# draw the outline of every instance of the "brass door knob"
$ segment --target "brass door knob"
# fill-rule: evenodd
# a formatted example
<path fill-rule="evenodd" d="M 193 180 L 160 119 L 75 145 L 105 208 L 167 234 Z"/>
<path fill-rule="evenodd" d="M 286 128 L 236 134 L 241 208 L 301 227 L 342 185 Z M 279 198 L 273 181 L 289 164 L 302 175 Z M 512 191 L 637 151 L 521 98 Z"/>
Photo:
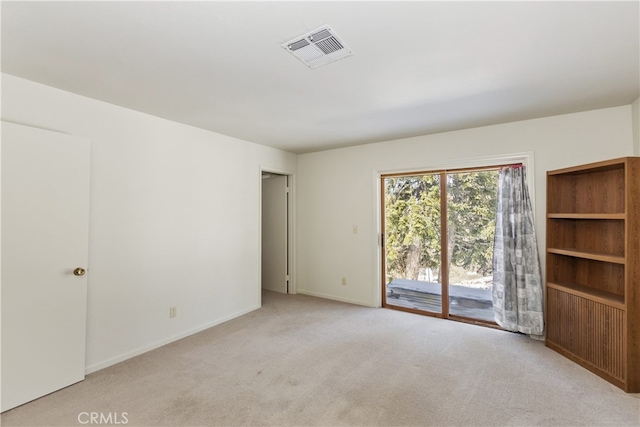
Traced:
<path fill-rule="evenodd" d="M 81 276 L 85 275 L 86 271 L 84 268 L 78 267 L 73 272 L 74 275 L 77 276 Z"/>

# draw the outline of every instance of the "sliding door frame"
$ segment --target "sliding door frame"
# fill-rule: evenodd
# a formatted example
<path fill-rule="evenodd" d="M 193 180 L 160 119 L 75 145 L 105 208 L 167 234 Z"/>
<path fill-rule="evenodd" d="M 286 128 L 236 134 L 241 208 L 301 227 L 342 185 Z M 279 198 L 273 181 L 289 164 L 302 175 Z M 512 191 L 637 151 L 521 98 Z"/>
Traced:
<path fill-rule="evenodd" d="M 527 170 L 527 179 L 533 206 L 535 212 L 535 204 L 533 158 L 532 152 L 497 157 L 472 159 L 455 163 L 453 162 L 447 167 L 438 167 L 404 168 L 395 170 L 378 170 L 376 176 L 378 191 L 377 211 L 379 232 L 379 246 L 377 263 L 379 267 L 378 271 L 379 283 L 378 293 L 381 307 L 435 317 L 460 321 L 498 328 L 497 324 L 483 320 L 456 315 L 450 315 L 449 310 L 449 270 L 447 228 L 447 187 L 446 176 L 450 173 L 468 172 L 494 170 L 506 166 L 518 164 L 524 165 Z M 440 196 L 441 210 L 440 214 L 441 240 L 440 257 L 442 277 L 441 284 L 441 312 L 437 313 L 399 306 L 389 305 L 386 300 L 386 271 L 385 232 L 386 228 L 385 219 L 385 179 L 390 178 L 440 174 Z"/>
<path fill-rule="evenodd" d="M 380 270 L 381 288 L 381 307 L 388 308 L 435 317 L 442 318 L 448 318 L 448 267 L 441 263 L 445 257 L 442 254 L 447 252 L 447 239 L 441 243 L 440 251 L 442 283 L 441 296 L 442 300 L 440 313 L 430 312 L 401 306 L 389 305 L 386 300 L 386 254 L 385 250 L 386 246 L 385 235 L 386 226 L 385 219 L 385 179 L 392 178 L 427 175 L 440 175 L 440 200 L 441 214 L 440 222 L 441 236 L 446 236 L 446 222 L 441 219 L 446 217 L 446 197 L 442 197 L 443 193 L 446 196 L 446 170 L 437 170 L 435 171 L 424 171 L 382 174 L 379 177 L 380 201 L 379 205 L 380 209 L 380 233 L 381 237 L 380 258 L 381 272 Z"/>

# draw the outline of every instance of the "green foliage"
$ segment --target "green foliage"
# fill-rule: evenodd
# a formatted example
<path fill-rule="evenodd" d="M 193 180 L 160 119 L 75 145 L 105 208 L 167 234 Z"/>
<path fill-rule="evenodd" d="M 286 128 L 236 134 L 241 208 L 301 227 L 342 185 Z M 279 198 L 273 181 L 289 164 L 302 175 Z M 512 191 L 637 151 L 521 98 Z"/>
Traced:
<path fill-rule="evenodd" d="M 386 212 L 385 222 L 386 236 L 387 271 L 394 277 L 407 277 L 413 274 L 407 274 L 407 268 L 411 262 L 410 255 L 415 256 L 420 267 L 438 268 L 440 256 L 440 184 L 438 175 L 423 175 L 425 176 L 392 178 L 385 180 L 386 186 L 385 200 Z"/>
<path fill-rule="evenodd" d="M 447 181 L 448 192 L 447 203 L 448 225 L 449 233 L 455 233 L 450 238 L 450 259 L 452 263 L 465 269 L 485 275 L 491 274 L 492 268 L 493 244 L 494 237 L 497 196 L 498 171 L 483 171 L 479 172 L 456 173 L 447 175 Z"/>
<path fill-rule="evenodd" d="M 441 243 L 440 210 L 440 174 L 428 175 L 391 178 L 385 180 L 386 263 L 388 276 L 402 278 L 417 279 L 419 269 L 429 268 L 439 272 Z M 497 191 L 497 171 L 447 173 L 447 205 L 449 258 L 452 263 L 465 269 L 485 275 L 491 272 L 494 227 Z"/>

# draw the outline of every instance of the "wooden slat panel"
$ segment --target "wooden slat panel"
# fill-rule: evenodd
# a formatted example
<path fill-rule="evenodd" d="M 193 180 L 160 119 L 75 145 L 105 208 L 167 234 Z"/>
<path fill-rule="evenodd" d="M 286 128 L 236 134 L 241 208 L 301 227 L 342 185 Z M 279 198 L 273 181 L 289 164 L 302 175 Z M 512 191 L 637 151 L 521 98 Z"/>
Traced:
<path fill-rule="evenodd" d="M 625 370 L 623 352 L 623 334 L 624 312 L 619 309 L 596 302 L 549 287 L 547 291 L 548 340 L 576 356 L 584 364 L 588 364 L 623 382 L 625 378 Z"/>

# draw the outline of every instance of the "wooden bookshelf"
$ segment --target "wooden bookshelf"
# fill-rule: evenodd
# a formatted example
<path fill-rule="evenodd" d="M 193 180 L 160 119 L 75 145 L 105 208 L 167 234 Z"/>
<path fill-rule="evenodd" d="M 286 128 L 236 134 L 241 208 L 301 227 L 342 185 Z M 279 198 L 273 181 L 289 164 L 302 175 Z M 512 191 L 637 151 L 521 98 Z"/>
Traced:
<path fill-rule="evenodd" d="M 628 392 L 640 393 L 640 157 L 627 157 L 547 172 L 547 195 L 546 308 L 547 330 L 546 345 Z"/>

